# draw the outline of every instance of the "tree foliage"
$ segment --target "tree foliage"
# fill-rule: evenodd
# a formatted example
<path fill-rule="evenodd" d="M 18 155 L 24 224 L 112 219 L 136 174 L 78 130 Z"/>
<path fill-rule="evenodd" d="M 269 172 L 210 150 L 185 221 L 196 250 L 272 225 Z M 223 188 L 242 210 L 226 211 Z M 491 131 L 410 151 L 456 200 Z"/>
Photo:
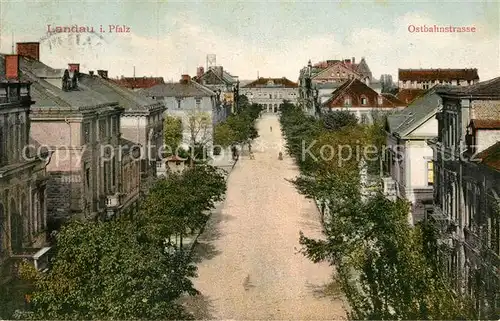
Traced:
<path fill-rule="evenodd" d="M 216 202 L 222 200 L 226 187 L 225 175 L 215 167 L 207 165 L 201 165 L 195 167 L 186 169 L 180 174 L 171 174 L 167 179 L 159 180 L 151 189 L 147 199 L 143 202 L 141 214 L 150 236 L 156 238 L 156 242 L 161 242 L 165 239 L 173 235 L 182 237 L 191 234 L 195 231 L 200 230 L 209 218 L 208 211 L 214 208 Z"/>
<path fill-rule="evenodd" d="M 182 121 L 180 118 L 167 115 L 164 121 L 164 142 L 165 146 L 167 146 L 166 150 L 167 156 L 174 154 L 177 149 L 180 145 L 182 141 L 183 136 L 182 129 Z"/>
<path fill-rule="evenodd" d="M 323 125 L 326 129 L 335 131 L 347 126 L 354 126 L 358 123 L 358 119 L 353 113 L 346 110 L 339 111 L 331 111 L 322 114 Z"/>
<path fill-rule="evenodd" d="M 38 276 L 35 282 L 35 289 L 32 299 L 32 311 L 21 318 L 70 320 L 87 319 L 175 319 L 188 317 L 180 306 L 174 302 L 184 293 L 197 294 L 190 279 L 196 275 L 196 267 L 190 263 L 187 254 L 182 251 L 176 251 L 172 254 L 167 253 L 157 244 L 151 243 L 145 233 L 137 233 L 142 228 L 127 218 L 118 221 L 90 223 L 73 222 L 63 228 L 57 238 L 57 252 L 51 269 L 47 274 Z"/>
<path fill-rule="evenodd" d="M 336 266 L 336 277 L 347 299 L 350 319 L 370 320 L 376 319 L 464 319 L 476 317 L 466 299 L 453 291 L 432 254 L 436 241 L 431 239 L 429 229 L 424 226 L 413 227 L 409 225 L 409 203 L 402 200 L 391 201 L 379 192 L 372 195 L 365 195 L 360 172 L 361 160 L 365 158 L 363 148 L 367 146 L 384 146 L 384 139 L 382 121 L 369 126 L 358 125 L 350 116 L 342 114 L 328 114 L 322 119 L 311 118 L 294 106 L 287 105 L 282 108 L 280 120 L 289 152 L 296 160 L 301 170 L 301 175 L 293 181 L 300 193 L 317 201 L 322 217 L 325 239 L 320 240 L 308 238 L 301 233 L 302 253 L 314 262 L 326 261 Z M 336 152 L 321 156 L 323 146 L 333 146 Z M 305 141 L 309 157 L 301 157 Z"/>
<path fill-rule="evenodd" d="M 135 319 L 186 319 L 190 317 L 176 301 L 184 294 L 197 294 L 190 279 L 196 276 L 196 268 L 192 263 L 188 252 L 183 249 L 182 242 L 178 245 L 171 242 L 171 235 L 190 235 L 195 231 L 199 231 L 208 218 L 208 211 L 214 208 L 216 202 L 222 199 L 226 187 L 224 175 L 217 168 L 205 165 L 187 169 L 183 174 L 175 174 L 156 182 L 138 214 L 133 217 L 122 217 L 106 222 L 83 222 L 75 221 L 64 227 L 57 236 L 56 254 L 50 271 L 46 274 L 39 274 L 26 267 L 21 271 L 24 278 L 33 282 L 35 287 L 32 299 L 32 311 L 17 314 L 18 319 L 100 320 Z"/>

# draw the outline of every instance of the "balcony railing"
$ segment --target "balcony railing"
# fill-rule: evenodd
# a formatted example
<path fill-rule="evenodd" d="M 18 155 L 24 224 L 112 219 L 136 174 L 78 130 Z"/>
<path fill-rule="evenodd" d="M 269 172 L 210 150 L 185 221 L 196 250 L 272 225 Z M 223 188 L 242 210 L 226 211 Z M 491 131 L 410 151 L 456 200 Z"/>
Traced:
<path fill-rule="evenodd" d="M 2 82 L 0 85 L 0 104 L 16 102 L 22 102 L 31 100 L 30 92 L 30 88 L 31 84 L 29 83 L 22 83 L 18 82 L 14 83 Z"/>

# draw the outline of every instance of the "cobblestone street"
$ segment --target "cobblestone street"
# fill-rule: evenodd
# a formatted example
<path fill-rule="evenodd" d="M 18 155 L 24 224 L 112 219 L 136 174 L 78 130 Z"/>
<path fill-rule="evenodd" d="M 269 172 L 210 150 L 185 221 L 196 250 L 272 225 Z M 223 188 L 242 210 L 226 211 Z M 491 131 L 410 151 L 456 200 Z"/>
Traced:
<path fill-rule="evenodd" d="M 293 186 L 285 180 L 298 176 L 298 169 L 283 149 L 284 161 L 277 160 L 282 139 L 277 115 L 264 114 L 258 122 L 259 138 L 252 146 L 255 160 L 243 154 L 230 175 L 226 200 L 213 216 L 205 231 L 199 238 L 195 253 L 199 269 L 199 277 L 194 280 L 195 286 L 203 295 L 188 299 L 188 306 L 197 319 L 274 320 L 332 320 L 344 317 L 342 301 L 331 294 L 336 292 L 332 279 L 333 268 L 326 264 L 314 264 L 298 252 L 299 231 L 303 231 L 306 236 L 321 237 L 319 216 L 314 203 L 299 195 Z"/>

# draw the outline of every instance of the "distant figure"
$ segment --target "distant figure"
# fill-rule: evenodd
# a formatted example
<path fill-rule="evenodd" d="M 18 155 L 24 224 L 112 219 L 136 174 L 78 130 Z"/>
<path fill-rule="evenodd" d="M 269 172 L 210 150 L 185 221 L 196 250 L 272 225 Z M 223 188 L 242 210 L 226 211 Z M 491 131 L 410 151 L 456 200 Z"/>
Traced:
<path fill-rule="evenodd" d="M 279 152 L 278 158 L 279 160 L 283 160 L 283 156 L 282 152 Z"/>
<path fill-rule="evenodd" d="M 272 126 L 270 126 L 270 130 L 272 133 Z"/>
<path fill-rule="evenodd" d="M 253 152 L 251 152 L 249 153 L 249 157 L 252 161 L 254 159 L 254 155 Z"/>

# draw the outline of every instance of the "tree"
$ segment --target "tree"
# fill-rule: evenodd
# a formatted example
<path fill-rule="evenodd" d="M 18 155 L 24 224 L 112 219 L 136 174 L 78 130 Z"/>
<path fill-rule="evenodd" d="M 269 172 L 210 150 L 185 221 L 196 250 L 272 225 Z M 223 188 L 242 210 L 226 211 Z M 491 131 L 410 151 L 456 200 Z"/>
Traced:
<path fill-rule="evenodd" d="M 209 114 L 205 112 L 196 111 L 192 111 L 187 114 L 187 129 L 189 133 L 190 166 L 193 167 L 196 159 L 201 156 L 204 160 L 206 157 L 207 148 L 209 148 L 212 146 L 209 146 L 213 138 L 212 127 L 212 122 L 211 118 Z"/>
<path fill-rule="evenodd" d="M 234 143 L 235 137 L 235 133 L 227 122 L 222 122 L 218 124 L 217 124 L 214 129 L 214 144 L 226 148 L 230 146 Z"/>
<path fill-rule="evenodd" d="M 182 120 L 177 117 L 167 115 L 164 121 L 164 144 L 168 147 L 166 152 L 167 156 L 173 155 L 180 145 L 182 141 Z"/>
<path fill-rule="evenodd" d="M 189 258 L 183 251 L 166 252 L 163 248 L 152 242 L 147 232 L 135 223 L 125 218 L 116 221 L 92 223 L 75 221 L 63 228 L 57 237 L 57 250 L 51 270 L 47 273 L 35 276 L 35 290 L 32 297 L 32 313 L 20 314 L 20 318 L 65 320 L 92 319 L 176 319 L 189 317 L 180 306 L 174 302 L 183 294 L 188 293 L 193 295 L 197 293 L 190 279 L 196 276 L 196 267 L 190 263 Z"/>
<path fill-rule="evenodd" d="M 357 124 L 358 120 L 356 116 L 352 113 L 346 110 L 339 111 L 330 111 L 322 115 L 323 119 L 324 127 L 329 130 L 338 130 L 346 126 L 353 126 Z"/>
<path fill-rule="evenodd" d="M 363 195 L 360 165 L 362 147 L 382 143 L 381 126 L 363 126 L 347 120 L 350 116 L 338 117 L 338 114 L 331 117 L 329 129 L 325 129 L 325 118 L 318 120 L 307 117 L 300 109 L 284 105 L 280 120 L 290 154 L 295 157 L 302 174 L 293 181 L 300 193 L 317 201 L 320 208 L 325 238 L 320 240 L 312 239 L 300 234 L 303 254 L 314 262 L 326 261 L 336 266 L 336 277 L 348 301 L 350 319 L 440 319 L 477 318 L 464 297 L 453 292 L 452 288 L 429 254 L 435 241 L 429 241 L 420 227 L 414 228 L 408 224 L 409 204 L 404 200 L 389 201 L 380 192 L 372 196 Z M 323 146 L 350 147 L 345 150 L 339 149 L 323 158 L 319 157 Z M 310 155 L 304 159 L 301 155 L 302 149 L 301 142 L 316 143 L 309 149 Z"/>
<path fill-rule="evenodd" d="M 186 169 L 180 174 L 172 174 L 166 179 L 158 181 L 151 189 L 148 197 L 142 205 L 142 218 L 150 236 L 155 238 L 157 243 L 160 243 L 167 238 L 179 238 L 181 247 L 184 236 L 190 235 L 201 229 L 209 218 L 209 210 L 214 208 L 216 202 L 221 200 L 224 194 L 226 187 L 225 176 L 215 167 L 207 165 L 202 165 Z"/>

